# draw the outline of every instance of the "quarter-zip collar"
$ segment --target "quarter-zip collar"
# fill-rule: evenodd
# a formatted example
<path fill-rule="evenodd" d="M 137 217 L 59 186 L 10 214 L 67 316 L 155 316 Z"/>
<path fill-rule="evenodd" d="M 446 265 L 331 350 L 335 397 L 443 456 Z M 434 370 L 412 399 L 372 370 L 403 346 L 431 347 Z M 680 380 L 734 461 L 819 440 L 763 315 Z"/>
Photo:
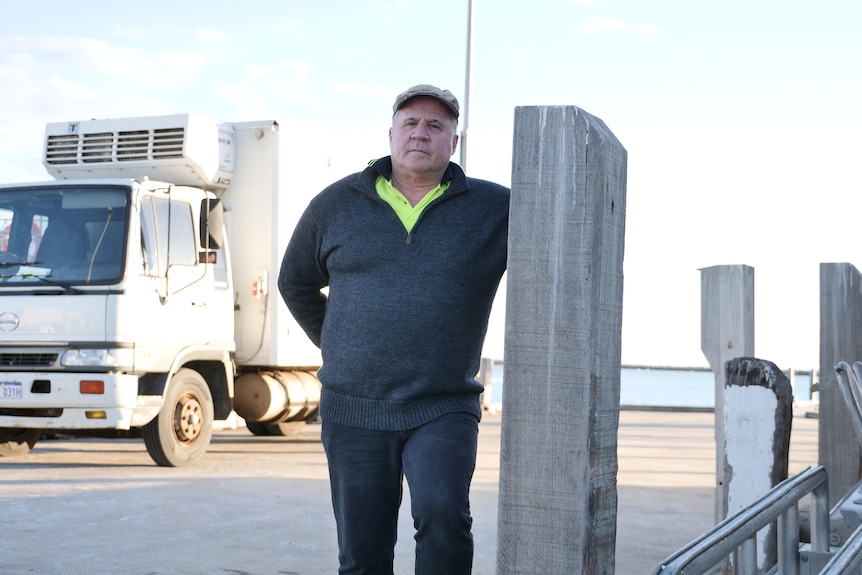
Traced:
<path fill-rule="evenodd" d="M 370 197 L 376 201 L 388 206 L 387 202 L 378 195 L 375 185 L 377 178 L 381 176 L 391 181 L 392 166 L 390 155 L 376 160 L 372 160 L 364 171 L 360 173 L 358 178 L 352 188 L 356 191 Z M 470 186 L 464 173 L 458 165 L 450 162 L 440 183 L 451 182 L 448 188 L 441 195 L 430 202 L 419 216 L 413 229 L 422 220 L 425 211 L 435 205 L 452 197 L 469 191 Z M 405 243 L 409 246 L 413 241 L 413 230 L 406 234 Z"/>
<path fill-rule="evenodd" d="M 355 184 L 354 189 L 378 199 L 375 187 L 376 177 L 382 176 L 391 181 L 392 166 L 390 155 L 376 160 L 372 160 L 364 171 L 360 173 L 359 177 Z M 458 165 L 450 162 L 440 183 L 451 182 L 448 190 L 439 198 L 432 203 L 435 203 L 450 196 L 468 191 L 470 186 L 464 173 Z"/>

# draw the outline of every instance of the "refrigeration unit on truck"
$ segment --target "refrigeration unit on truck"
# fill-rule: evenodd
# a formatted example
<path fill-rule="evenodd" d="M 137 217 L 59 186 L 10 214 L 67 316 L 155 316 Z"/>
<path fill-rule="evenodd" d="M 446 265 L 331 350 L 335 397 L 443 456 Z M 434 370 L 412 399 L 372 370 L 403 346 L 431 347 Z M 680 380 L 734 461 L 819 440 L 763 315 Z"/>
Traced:
<path fill-rule="evenodd" d="M 46 128 L 43 162 L 54 182 L 0 185 L 0 455 L 24 455 L 44 435 L 142 436 L 149 454 L 161 466 L 189 465 L 204 456 L 215 425 L 228 426 L 242 417 L 253 434 L 286 436 L 317 416 L 320 391 L 316 373 L 321 356 L 277 298 L 276 278 L 291 229 L 283 224 L 297 208 L 279 188 L 278 124 L 274 121 L 221 123 L 191 114 L 154 117 L 51 123 Z"/>

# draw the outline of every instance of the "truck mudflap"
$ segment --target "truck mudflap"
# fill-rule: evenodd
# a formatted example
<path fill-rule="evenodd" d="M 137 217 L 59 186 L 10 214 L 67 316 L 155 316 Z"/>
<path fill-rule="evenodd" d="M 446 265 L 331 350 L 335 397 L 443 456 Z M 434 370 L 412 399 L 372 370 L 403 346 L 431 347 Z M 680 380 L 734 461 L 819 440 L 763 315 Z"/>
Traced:
<path fill-rule="evenodd" d="M 301 423 L 315 419 L 318 415 L 320 398 L 320 383 L 314 372 L 305 371 L 280 371 L 250 372 L 242 375 L 235 381 L 234 402 L 234 410 L 249 423 L 258 423 L 272 425 L 294 422 Z"/>

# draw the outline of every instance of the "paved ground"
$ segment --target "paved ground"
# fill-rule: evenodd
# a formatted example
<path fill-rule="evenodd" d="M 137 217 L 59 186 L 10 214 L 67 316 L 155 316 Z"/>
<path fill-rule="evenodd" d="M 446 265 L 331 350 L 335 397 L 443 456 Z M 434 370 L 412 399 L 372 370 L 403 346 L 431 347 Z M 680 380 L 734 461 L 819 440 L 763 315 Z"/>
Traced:
<path fill-rule="evenodd" d="M 42 441 L 27 457 L 0 460 L 0 572 L 4 575 L 96 575 L 105 574 L 154 575 L 294 575 L 334 574 L 337 568 L 334 532 L 329 505 L 325 463 L 317 426 L 308 426 L 297 439 L 254 437 L 244 430 L 216 433 L 211 449 L 200 465 L 188 468 L 159 468 L 152 463 L 141 441 L 72 439 Z M 712 413 L 623 411 L 620 418 L 618 491 L 619 496 L 616 574 L 649 574 L 663 558 L 713 525 L 714 447 Z M 495 575 L 497 500 L 501 415 L 486 415 L 481 427 L 479 462 L 473 489 L 474 530 L 476 543 L 475 575 Z M 791 474 L 817 462 L 817 420 L 797 416 L 792 437 Z M 412 573 L 412 537 L 408 514 L 403 514 L 395 571 L 400 575 Z"/>

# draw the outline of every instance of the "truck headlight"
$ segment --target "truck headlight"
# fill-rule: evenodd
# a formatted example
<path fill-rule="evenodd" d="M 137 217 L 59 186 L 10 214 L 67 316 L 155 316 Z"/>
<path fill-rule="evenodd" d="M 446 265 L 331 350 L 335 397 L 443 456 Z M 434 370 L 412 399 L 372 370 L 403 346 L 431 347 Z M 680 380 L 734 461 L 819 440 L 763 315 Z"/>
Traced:
<path fill-rule="evenodd" d="M 134 363 L 134 350 L 131 348 L 109 348 L 105 349 L 72 349 L 65 351 L 61 359 L 61 365 L 68 367 L 95 367 L 118 368 L 132 368 Z"/>

